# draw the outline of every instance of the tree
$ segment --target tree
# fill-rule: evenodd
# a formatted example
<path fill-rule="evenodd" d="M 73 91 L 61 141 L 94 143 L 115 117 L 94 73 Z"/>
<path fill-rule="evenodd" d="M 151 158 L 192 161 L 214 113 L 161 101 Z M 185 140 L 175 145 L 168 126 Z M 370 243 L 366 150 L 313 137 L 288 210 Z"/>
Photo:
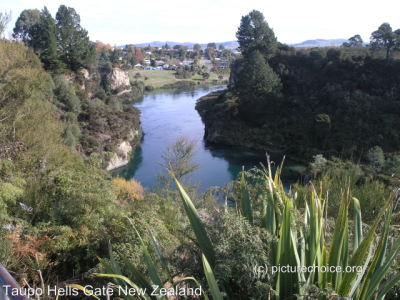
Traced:
<path fill-rule="evenodd" d="M 369 164 L 375 167 L 380 167 L 384 165 L 385 161 L 383 150 L 378 146 L 374 146 L 367 152 L 366 157 Z"/>
<path fill-rule="evenodd" d="M 40 58 L 43 63 L 46 70 L 54 71 L 59 73 L 64 71 L 66 67 L 59 58 L 59 54 L 57 42 L 57 28 L 54 20 L 47 8 L 45 6 L 41 13 L 39 21 L 31 27 L 30 33 L 31 37 L 30 44 L 36 51 L 40 53 Z"/>
<path fill-rule="evenodd" d="M 346 47 L 362 47 L 363 45 L 363 41 L 360 35 L 356 35 L 348 39 L 348 42 L 343 43 L 343 46 Z"/>
<path fill-rule="evenodd" d="M 67 7 L 61 4 L 56 15 L 56 23 L 58 30 L 58 38 L 59 48 L 61 52 L 61 58 L 66 65 L 73 71 L 79 70 L 84 64 L 94 57 L 94 46 L 90 43 L 87 31 L 80 26 L 80 16 L 76 13 L 75 8 Z"/>
<path fill-rule="evenodd" d="M 212 48 L 216 49 L 217 47 L 216 48 L 216 43 L 214 42 L 209 43 L 207 44 L 207 48 Z"/>
<path fill-rule="evenodd" d="M 189 137 L 185 136 L 181 137 L 174 142 L 166 146 L 166 150 L 164 152 L 161 156 L 164 162 L 160 164 L 168 170 L 180 181 L 187 179 L 188 175 L 194 172 L 200 168 L 200 164 L 192 162 L 197 153 L 196 146 L 197 142 Z"/>
<path fill-rule="evenodd" d="M 281 87 L 281 83 L 279 78 L 272 69 L 266 61 L 260 51 L 256 50 L 251 52 L 247 62 L 240 73 L 239 72 L 238 81 L 236 87 L 240 95 L 253 95 L 268 94 L 272 93 L 274 94 L 279 93 Z"/>
<path fill-rule="evenodd" d="M 240 47 L 240 49 L 244 57 L 246 58 L 250 56 L 251 52 L 258 50 L 267 60 L 273 56 L 275 52 L 277 45 L 277 40 L 273 31 L 265 20 L 264 15 L 260 12 L 256 10 L 252 10 L 248 15 L 242 17 L 240 25 L 236 34 Z"/>
<path fill-rule="evenodd" d="M 328 139 L 329 139 L 331 132 L 332 123 L 329 115 L 323 113 L 316 115 L 315 124 L 315 135 L 319 143 L 320 142 L 324 142 Z"/>
<path fill-rule="evenodd" d="M 276 97 L 280 95 L 281 87 L 281 82 L 279 78 L 266 61 L 262 54 L 257 50 L 251 52 L 245 65 L 239 74 L 235 86 L 236 93 L 239 95 L 239 109 L 245 118 L 258 122 L 259 117 L 264 120 L 263 113 L 270 102 L 267 100 L 275 101 Z"/>
<path fill-rule="evenodd" d="M 144 58 L 142 54 L 140 51 L 137 51 L 135 54 L 135 55 L 140 63 L 141 62 L 145 59 Z"/>
<path fill-rule="evenodd" d="M 200 51 L 202 49 L 200 44 L 194 44 L 193 49 L 195 51 Z"/>
<path fill-rule="evenodd" d="M 4 13 L 0 12 L 0 38 L 2 37 L 6 28 L 8 24 L 11 20 L 11 12 L 9 13 L 8 14 L 6 10 Z"/>
<path fill-rule="evenodd" d="M 186 48 L 183 47 L 179 49 L 178 53 L 180 58 L 184 59 L 186 56 L 187 51 Z"/>
<path fill-rule="evenodd" d="M 219 50 L 223 50 L 221 51 L 225 50 L 225 49 L 224 45 L 220 44 L 219 46 Z"/>
<path fill-rule="evenodd" d="M 130 53 L 128 57 L 128 61 L 129 61 L 132 67 L 132 68 L 137 64 L 139 63 L 139 60 L 137 56 L 136 55 L 132 53 L 132 54 Z"/>
<path fill-rule="evenodd" d="M 27 9 L 22 11 L 15 24 L 15 26 L 13 30 L 13 35 L 12 35 L 15 39 L 22 40 L 25 45 L 30 46 L 31 35 L 31 31 L 32 27 L 38 23 L 40 19 L 40 11 L 37 9 Z"/>
<path fill-rule="evenodd" d="M 388 60 L 390 55 L 390 50 L 391 52 L 392 48 L 399 44 L 400 44 L 399 40 L 400 34 L 400 29 L 399 29 L 394 32 L 392 30 L 391 26 L 387 23 L 383 23 L 376 31 L 372 32 L 370 39 L 371 41 L 371 46 L 374 47 L 384 47 L 386 50 L 386 60 Z"/>
<path fill-rule="evenodd" d="M 116 46 L 111 53 L 110 57 L 110 61 L 114 64 L 119 64 L 120 51 L 119 50 Z"/>
<path fill-rule="evenodd" d="M 210 76 L 210 73 L 206 72 L 204 72 L 203 71 L 202 76 L 206 81 Z"/>

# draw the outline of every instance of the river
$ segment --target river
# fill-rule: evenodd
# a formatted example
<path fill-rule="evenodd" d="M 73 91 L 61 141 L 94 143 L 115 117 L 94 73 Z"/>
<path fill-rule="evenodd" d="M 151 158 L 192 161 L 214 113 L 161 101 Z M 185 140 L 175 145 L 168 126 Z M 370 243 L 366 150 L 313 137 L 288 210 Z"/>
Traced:
<path fill-rule="evenodd" d="M 195 108 L 196 100 L 208 93 L 226 88 L 222 85 L 216 86 L 203 86 L 192 88 L 176 90 L 158 90 L 148 93 L 138 100 L 132 103 L 141 111 L 141 117 L 142 127 L 145 134 L 141 145 L 137 147 L 129 164 L 111 172 L 114 176 L 118 175 L 127 179 L 134 178 L 147 188 L 152 188 L 156 185 L 155 174 L 166 172 L 158 163 L 163 161 L 161 157 L 167 145 L 172 143 L 182 136 L 187 136 L 197 141 L 194 163 L 198 163 L 202 166 L 192 175 L 191 184 L 200 183 L 200 191 L 203 192 L 207 189 L 214 186 L 222 186 L 235 179 L 244 165 L 246 169 L 259 166 L 259 162 L 266 163 L 265 152 L 255 151 L 245 148 L 217 145 L 203 141 L 204 125 Z"/>

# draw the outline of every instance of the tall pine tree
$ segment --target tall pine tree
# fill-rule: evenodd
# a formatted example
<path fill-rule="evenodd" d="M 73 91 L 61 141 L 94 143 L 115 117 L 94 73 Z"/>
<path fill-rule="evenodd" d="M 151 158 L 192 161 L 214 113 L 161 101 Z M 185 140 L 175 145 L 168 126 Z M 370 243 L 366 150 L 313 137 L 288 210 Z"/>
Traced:
<path fill-rule="evenodd" d="M 62 73 L 65 72 L 66 66 L 60 59 L 60 55 L 58 50 L 57 39 L 57 28 L 54 20 L 47 8 L 45 6 L 43 10 L 42 10 L 39 22 L 33 27 L 32 36 L 32 40 L 34 43 L 36 49 L 39 49 L 40 57 L 45 69 L 51 71 L 58 73 Z"/>
<path fill-rule="evenodd" d="M 90 43 L 87 30 L 83 29 L 80 24 L 80 16 L 76 13 L 75 8 L 67 7 L 61 4 L 56 15 L 56 25 L 58 29 L 58 43 L 61 54 L 61 60 L 73 71 L 77 71 L 90 61 L 94 55 L 94 46 Z"/>
<path fill-rule="evenodd" d="M 242 53 L 245 58 L 249 56 L 252 51 L 258 50 L 267 60 L 272 57 L 275 53 L 277 45 L 277 40 L 273 31 L 265 20 L 264 15 L 260 11 L 254 10 L 247 15 L 242 17 L 240 25 L 236 34 L 240 47 Z"/>

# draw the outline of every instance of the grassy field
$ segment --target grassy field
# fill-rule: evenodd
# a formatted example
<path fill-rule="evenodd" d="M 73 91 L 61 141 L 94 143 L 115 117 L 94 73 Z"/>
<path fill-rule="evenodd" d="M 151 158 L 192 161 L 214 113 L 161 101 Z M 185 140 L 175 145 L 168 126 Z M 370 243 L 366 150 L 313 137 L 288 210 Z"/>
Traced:
<path fill-rule="evenodd" d="M 138 79 L 144 81 L 146 86 L 151 85 L 156 88 L 162 87 L 167 84 L 172 84 L 178 81 L 186 80 L 189 81 L 193 81 L 197 82 L 199 81 L 203 81 L 203 77 L 197 74 L 190 79 L 175 79 L 175 71 L 171 70 L 139 70 L 135 69 L 128 72 L 130 77 L 132 80 L 136 73 L 141 73 L 141 77 Z M 206 81 L 218 81 L 218 75 L 214 73 L 210 73 L 210 78 Z M 228 75 L 224 75 L 224 79 L 228 79 L 229 77 Z M 147 77 L 149 78 L 145 81 L 144 78 Z"/>

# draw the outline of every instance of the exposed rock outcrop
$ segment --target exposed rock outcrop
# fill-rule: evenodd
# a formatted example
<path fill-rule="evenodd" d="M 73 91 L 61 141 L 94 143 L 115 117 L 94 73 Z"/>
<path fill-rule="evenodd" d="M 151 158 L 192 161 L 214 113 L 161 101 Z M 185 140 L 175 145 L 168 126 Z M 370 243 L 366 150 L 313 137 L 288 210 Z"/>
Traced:
<path fill-rule="evenodd" d="M 124 166 L 128 164 L 132 153 L 133 147 L 134 146 L 141 140 L 143 134 L 141 130 L 132 130 L 129 137 L 128 136 L 129 141 L 122 141 L 118 144 L 116 152 L 114 153 L 110 160 L 106 169 L 108 171 L 116 169 Z"/>
<path fill-rule="evenodd" d="M 89 70 L 83 69 L 80 71 L 85 79 L 88 80 L 90 79 L 90 75 L 88 71 Z"/>
<path fill-rule="evenodd" d="M 105 76 L 107 76 L 107 80 L 110 85 L 110 87 L 113 91 L 114 90 L 121 86 L 129 86 L 129 77 L 127 72 L 122 70 L 118 68 L 114 68 Z"/>
<path fill-rule="evenodd" d="M 123 141 L 118 145 L 117 152 L 113 154 L 113 156 L 110 161 L 108 167 L 105 169 L 108 171 L 124 166 L 129 163 L 130 154 L 131 154 L 133 148 L 132 147 L 130 143 L 126 141 Z"/>

